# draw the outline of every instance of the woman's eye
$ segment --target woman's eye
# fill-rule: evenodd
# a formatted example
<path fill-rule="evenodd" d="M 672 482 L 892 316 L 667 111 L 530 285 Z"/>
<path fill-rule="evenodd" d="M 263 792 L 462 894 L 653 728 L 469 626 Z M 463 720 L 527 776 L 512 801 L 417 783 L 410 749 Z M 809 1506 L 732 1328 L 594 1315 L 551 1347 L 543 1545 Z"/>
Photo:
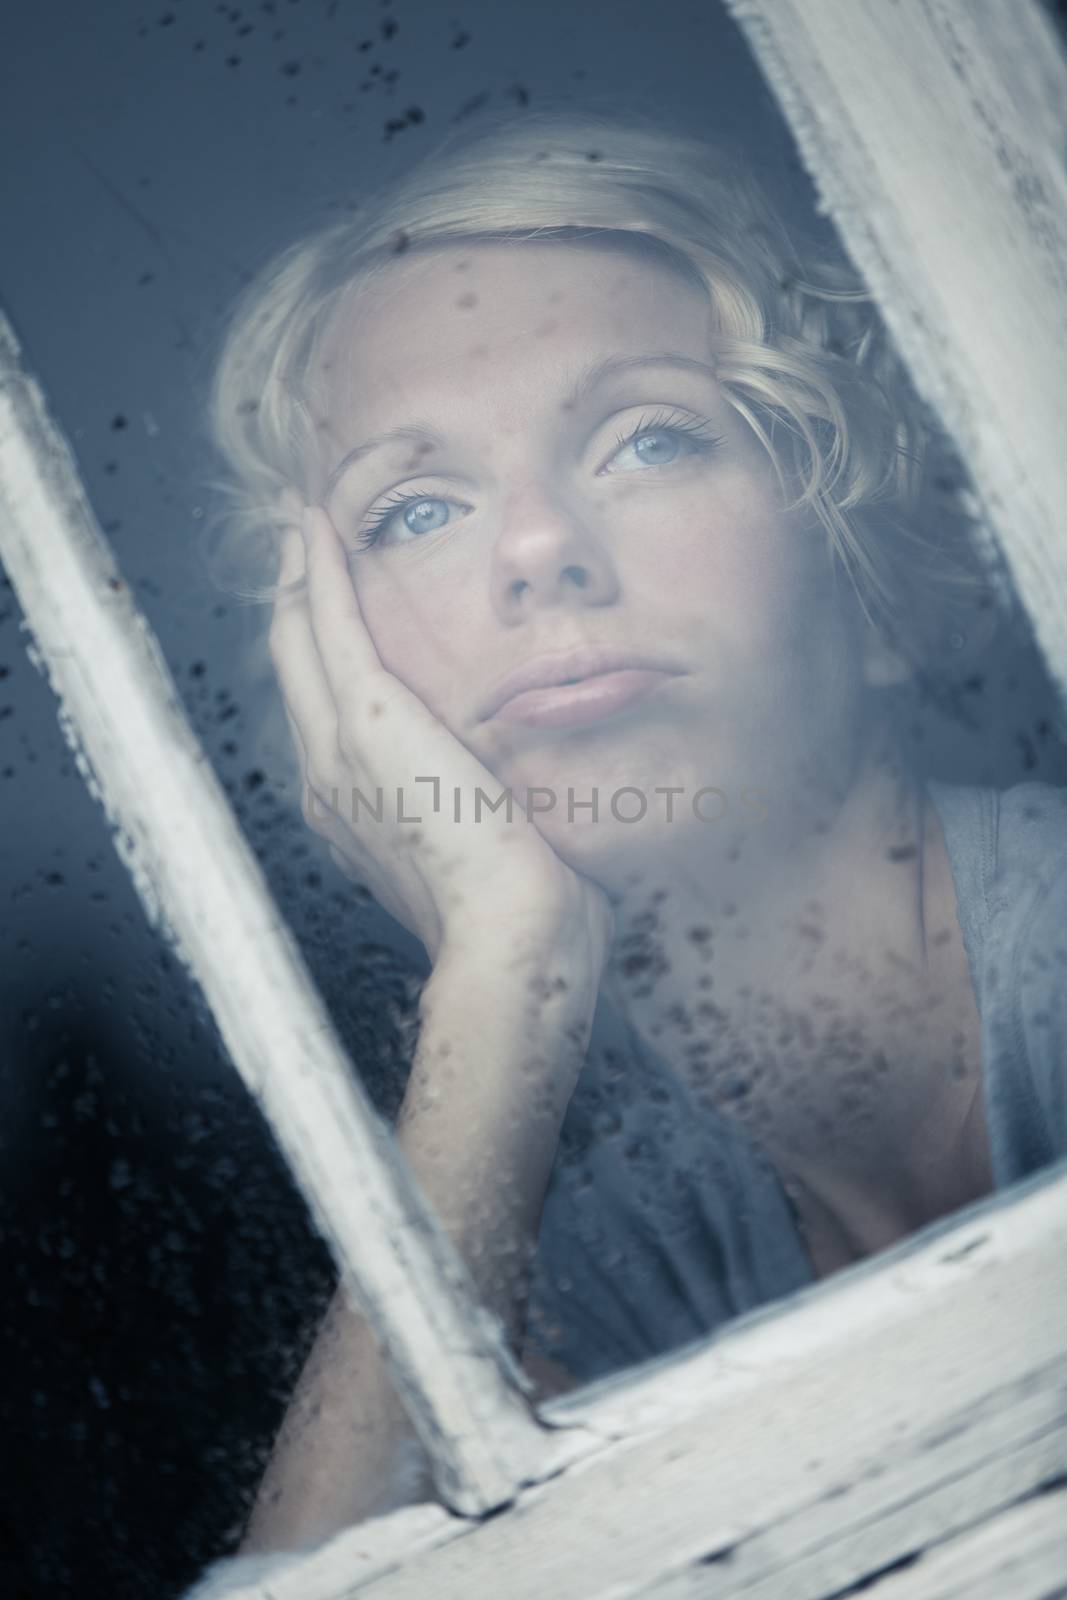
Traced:
<path fill-rule="evenodd" d="M 619 447 L 611 458 L 605 470 L 627 472 L 643 468 L 669 465 L 678 459 L 711 454 L 723 441 L 706 430 L 702 424 L 684 421 L 673 425 L 641 423 L 629 436 L 618 441 Z"/>
<path fill-rule="evenodd" d="M 371 518 L 363 531 L 357 538 L 357 547 L 366 548 L 379 542 L 388 531 L 393 542 L 408 542 L 446 525 L 450 520 L 450 512 L 458 503 L 443 497 L 420 495 L 401 495 L 388 502 Z"/>
<path fill-rule="evenodd" d="M 404 529 L 414 535 L 431 531 L 445 524 L 448 520 L 449 502 L 442 498 L 430 497 L 408 502 L 403 511 L 394 511 L 391 520 L 398 521 Z"/>
<path fill-rule="evenodd" d="M 668 430 L 662 429 L 640 434 L 632 443 L 633 454 L 640 458 L 643 463 L 653 465 L 664 464 L 675 459 L 682 450 L 683 442 L 680 436 Z"/>

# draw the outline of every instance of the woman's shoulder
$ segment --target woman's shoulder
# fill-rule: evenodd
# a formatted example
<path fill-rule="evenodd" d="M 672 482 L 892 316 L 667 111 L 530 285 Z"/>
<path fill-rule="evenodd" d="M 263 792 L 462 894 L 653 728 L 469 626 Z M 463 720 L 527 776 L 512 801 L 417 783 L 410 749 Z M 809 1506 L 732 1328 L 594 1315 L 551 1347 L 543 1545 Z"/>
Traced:
<path fill-rule="evenodd" d="M 1067 788 L 1030 780 L 1002 790 L 989 787 L 932 782 L 927 785 L 942 823 L 953 872 L 969 897 L 974 894 L 983 902 L 981 909 L 989 919 L 1009 908 L 1015 899 L 1037 879 L 1047 880 L 1067 865 Z"/>
<path fill-rule="evenodd" d="M 1016 875 L 1039 880 L 1049 887 L 1067 866 L 1067 789 L 1040 782 L 1025 782 L 997 792 L 995 869 L 998 882 L 1007 888 Z"/>
<path fill-rule="evenodd" d="M 1038 1165 L 1067 1156 L 1067 791 L 1032 782 L 1005 792 L 1001 800 L 998 859 L 1005 898 L 1003 968 L 1008 981 L 1010 1012 L 1005 1020 L 1010 1036 L 1020 1040 L 1029 1074 L 1029 1084 L 1041 1119 L 1044 1145 Z"/>
<path fill-rule="evenodd" d="M 998 1185 L 1009 1183 L 1067 1154 L 1067 789 L 1040 782 L 1026 782 L 1001 790 L 933 785 L 957 889 L 958 906 L 982 1021 L 986 1095 L 990 1140 Z"/>

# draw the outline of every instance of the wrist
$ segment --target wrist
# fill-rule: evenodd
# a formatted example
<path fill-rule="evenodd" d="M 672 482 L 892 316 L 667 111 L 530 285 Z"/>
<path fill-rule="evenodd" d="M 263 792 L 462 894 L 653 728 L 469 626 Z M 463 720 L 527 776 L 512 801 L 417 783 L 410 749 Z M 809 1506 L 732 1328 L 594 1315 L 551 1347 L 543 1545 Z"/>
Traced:
<path fill-rule="evenodd" d="M 605 899 L 602 904 L 581 893 L 532 906 L 515 895 L 506 906 L 487 907 L 444 924 L 433 961 L 433 970 L 494 972 L 505 979 L 509 973 L 528 974 L 533 971 L 573 977 L 575 989 L 583 985 L 595 993 L 599 987 L 609 952 L 611 915 Z"/>
<path fill-rule="evenodd" d="M 604 968 L 600 955 L 578 940 L 536 936 L 528 926 L 518 935 L 499 928 L 494 932 L 467 932 L 462 939 L 444 940 L 419 1000 L 420 1028 L 440 1023 L 464 1037 L 505 1040 L 536 1050 L 554 1037 L 582 1035 L 583 1048 L 591 1028 Z"/>
<path fill-rule="evenodd" d="M 584 952 L 548 941 L 517 953 L 511 940 L 498 938 L 467 937 L 460 943 L 445 943 L 418 1001 L 418 1040 L 397 1125 L 398 1133 L 413 1121 L 455 1136 L 458 1148 L 512 1146 L 528 1138 L 544 1118 L 546 1138 L 552 1124 L 561 1120 L 586 1057 L 599 991 L 601 967 Z"/>

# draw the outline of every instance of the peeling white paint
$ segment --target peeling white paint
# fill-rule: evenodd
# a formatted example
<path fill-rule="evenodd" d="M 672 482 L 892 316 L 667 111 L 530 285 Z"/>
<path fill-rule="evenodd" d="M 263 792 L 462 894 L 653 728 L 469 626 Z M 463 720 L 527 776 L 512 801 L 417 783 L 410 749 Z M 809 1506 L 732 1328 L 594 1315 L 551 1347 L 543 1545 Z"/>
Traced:
<path fill-rule="evenodd" d="M 1022 1187 L 684 1353 L 551 1403 L 542 1414 L 563 1433 L 543 1436 L 524 1405 L 521 1378 L 498 1333 L 468 1297 L 469 1282 L 359 1090 L 295 947 L 186 721 L 159 649 L 118 578 L 66 450 L 0 324 L 0 549 L 39 642 L 30 651 L 61 699 L 61 722 L 83 777 L 106 811 L 148 914 L 201 982 L 235 1062 L 263 1105 L 353 1288 L 390 1348 L 397 1385 L 439 1466 L 438 1488 L 471 1512 L 517 1497 L 510 1513 L 472 1527 L 433 1505 L 410 1507 L 343 1533 L 313 1553 L 224 1564 L 200 1591 L 250 1600 L 330 1600 L 358 1592 L 383 1600 L 462 1600 L 506 1590 L 509 1600 L 677 1600 L 698 1595 L 814 1600 L 870 1578 L 872 1599 L 1034 1599 L 1065 1579 L 1064 1495 L 1036 1493 L 1067 1464 L 1067 1179 L 1060 1173 Z M 1067 359 L 1067 76 L 1055 37 L 1034 0 L 728 0 L 786 113 L 830 215 L 875 294 L 920 390 L 938 409 L 970 469 L 1056 682 L 1067 689 L 1067 459 L 1060 416 Z"/>
<path fill-rule="evenodd" d="M 476 1302 L 464 1263 L 437 1221 L 352 1069 L 293 938 L 276 909 L 258 863 L 188 722 L 162 652 L 118 572 L 89 505 L 70 450 L 46 410 L 39 387 L 24 369 L 13 331 L 0 315 L 0 554 L 28 620 L 30 656 L 60 699 L 59 723 L 88 787 L 107 813 L 116 847 L 154 926 L 201 985 L 231 1057 L 265 1113 L 353 1294 L 372 1323 L 399 1395 L 435 1465 L 437 1488 L 449 1506 L 475 1514 L 510 1500 L 520 1482 L 548 1470 L 573 1443 L 538 1426 L 525 1397 L 529 1387 L 495 1320 Z"/>
<path fill-rule="evenodd" d="M 1067 696 L 1067 452 L 1063 447 L 1063 376 L 1067 368 L 1067 68 L 1057 35 L 1034 0 L 727 0 L 792 128 L 799 152 L 857 269 L 863 274 L 920 392 L 937 410 L 967 464 L 1055 682 Z"/>
<path fill-rule="evenodd" d="M 358 1593 L 370 1600 L 478 1600 L 498 1594 L 505 1574 L 507 1600 L 733 1600 L 821 1600 L 986 1523 L 1004 1571 L 1028 1570 L 1035 1586 L 1017 1593 L 1038 1600 L 1067 1576 L 1066 1529 L 1029 1550 L 1031 1521 L 1008 1512 L 1067 1470 L 1067 1162 L 790 1298 L 731 1324 L 707 1342 L 557 1398 L 542 1408 L 546 1420 L 575 1423 L 603 1443 L 551 1480 L 525 1489 L 509 1512 L 476 1526 L 434 1516 L 435 1506 L 409 1507 L 347 1531 L 314 1553 L 281 1557 L 258 1569 L 252 1557 L 216 1566 L 194 1600 L 338 1600 Z M 933 1600 L 923 1556 L 885 1579 L 893 1600 Z M 1015 1588 L 985 1588 L 989 1600 L 1017 1600 Z"/>

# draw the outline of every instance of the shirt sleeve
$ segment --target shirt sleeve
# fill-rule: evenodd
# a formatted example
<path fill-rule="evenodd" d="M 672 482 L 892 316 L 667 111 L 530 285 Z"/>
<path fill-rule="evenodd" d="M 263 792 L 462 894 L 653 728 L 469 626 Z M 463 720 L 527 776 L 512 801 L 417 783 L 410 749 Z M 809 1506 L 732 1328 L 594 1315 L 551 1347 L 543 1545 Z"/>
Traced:
<path fill-rule="evenodd" d="M 1067 853 L 1049 863 L 1048 877 L 1039 893 L 1017 947 L 1014 1028 L 1023 1048 L 1031 1113 L 1038 1123 L 1034 1133 L 1041 1147 L 1042 1164 L 1067 1157 Z"/>

